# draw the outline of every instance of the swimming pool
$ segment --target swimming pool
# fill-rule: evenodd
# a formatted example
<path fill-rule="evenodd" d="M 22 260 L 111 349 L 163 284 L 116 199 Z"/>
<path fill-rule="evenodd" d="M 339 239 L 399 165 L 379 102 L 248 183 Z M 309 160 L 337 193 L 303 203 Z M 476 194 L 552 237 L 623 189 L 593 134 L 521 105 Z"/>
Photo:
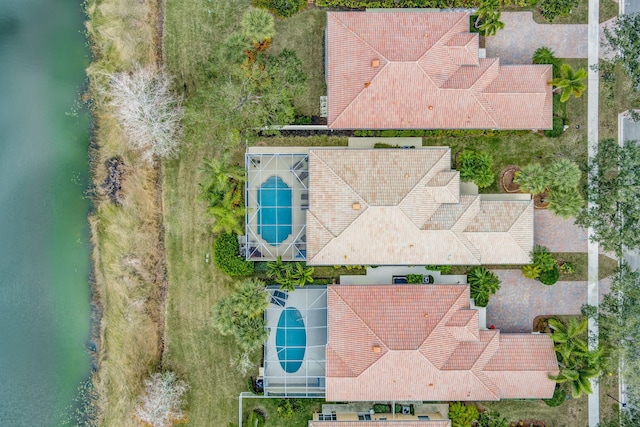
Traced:
<path fill-rule="evenodd" d="M 292 307 L 288 307 L 281 312 L 278 322 L 276 334 L 276 349 L 281 367 L 288 373 L 293 373 L 299 370 L 302 364 L 304 358 L 306 346 L 306 333 L 304 321 L 299 310 Z"/>
<path fill-rule="evenodd" d="M 292 232 L 292 190 L 279 176 L 272 176 L 263 183 L 257 191 L 258 209 L 258 232 L 265 241 L 274 246 L 281 244 Z"/>

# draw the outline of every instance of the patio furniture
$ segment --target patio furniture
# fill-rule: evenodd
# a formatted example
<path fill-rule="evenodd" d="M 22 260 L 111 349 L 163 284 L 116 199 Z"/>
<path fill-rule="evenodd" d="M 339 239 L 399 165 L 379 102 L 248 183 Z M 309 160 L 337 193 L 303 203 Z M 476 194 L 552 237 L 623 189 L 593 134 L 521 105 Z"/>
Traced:
<path fill-rule="evenodd" d="M 271 303 L 278 306 L 283 307 L 286 305 L 286 301 L 288 297 L 288 293 L 278 290 L 274 290 L 272 293 L 271 299 Z"/>
<path fill-rule="evenodd" d="M 307 178 L 309 174 L 307 171 L 304 171 L 299 174 L 296 174 L 297 179 L 301 182 Z"/>
<path fill-rule="evenodd" d="M 308 200 L 309 194 L 306 192 L 301 194 L 301 200 Z"/>

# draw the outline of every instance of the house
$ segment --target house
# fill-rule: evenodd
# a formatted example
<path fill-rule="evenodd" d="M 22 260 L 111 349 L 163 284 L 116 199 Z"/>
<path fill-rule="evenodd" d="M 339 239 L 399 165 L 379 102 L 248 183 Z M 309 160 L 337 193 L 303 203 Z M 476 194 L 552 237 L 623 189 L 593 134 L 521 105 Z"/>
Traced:
<path fill-rule="evenodd" d="M 328 287 L 328 339 L 326 347 L 326 400 L 331 401 L 481 401 L 521 398 L 552 398 L 556 382 L 548 377 L 558 374 L 558 365 L 552 341 L 547 334 L 514 334 L 502 333 L 498 330 L 479 330 L 477 311 L 469 308 L 469 285 L 340 285 Z"/>
<path fill-rule="evenodd" d="M 326 54 L 326 74 L 328 90 L 328 128 L 334 129 L 552 129 L 552 91 L 547 82 L 552 79 L 552 67 L 548 65 L 500 65 L 499 58 L 483 58 L 484 50 L 479 49 L 479 34 L 469 32 L 470 14 L 461 12 L 409 12 L 396 10 L 380 12 L 331 12 L 327 13 Z"/>
<path fill-rule="evenodd" d="M 487 329 L 481 322 L 478 310 L 470 305 L 469 285 L 463 284 L 403 285 L 345 285 L 313 286 L 299 289 L 278 300 L 272 299 L 265 315 L 270 334 L 265 346 L 263 375 L 265 396 L 325 397 L 328 402 L 406 402 L 489 401 L 494 400 L 552 398 L 556 383 L 548 377 L 559 373 L 552 339 L 546 334 L 501 333 L 498 329 Z M 349 420 L 348 415 L 333 418 L 324 414 L 318 421 Z M 369 411 L 365 407 L 362 420 L 375 420 L 386 415 L 367 416 Z M 419 412 L 399 418 L 418 420 Z M 429 419 L 447 419 L 432 415 Z M 281 291 L 271 288 L 273 295 Z"/>
<path fill-rule="evenodd" d="M 274 260 L 279 256 L 285 261 L 305 260 L 310 265 L 437 265 L 528 264 L 533 246 L 533 203 L 529 194 L 478 194 L 476 186 L 460 182 L 460 174 L 451 168 L 451 150 L 446 147 L 422 147 L 414 149 L 385 149 L 282 147 L 249 147 L 246 159 L 248 180 L 246 188 L 247 234 L 241 240 L 242 253 L 250 260 Z M 363 139 L 350 138 L 354 144 Z"/>

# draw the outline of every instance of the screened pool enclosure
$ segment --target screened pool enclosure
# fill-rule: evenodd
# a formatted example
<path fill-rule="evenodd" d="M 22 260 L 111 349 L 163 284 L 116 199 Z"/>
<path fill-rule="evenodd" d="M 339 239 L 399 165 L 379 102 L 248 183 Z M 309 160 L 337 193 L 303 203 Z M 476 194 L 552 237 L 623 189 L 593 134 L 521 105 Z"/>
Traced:
<path fill-rule="evenodd" d="M 284 261 L 304 260 L 306 256 L 306 211 L 308 207 L 308 156 L 306 147 L 298 153 L 270 153 L 268 147 L 253 147 L 247 151 L 245 162 L 247 177 L 245 200 L 247 209 L 246 220 L 246 234 L 240 241 L 242 254 L 249 260 L 260 261 L 274 260 L 280 255 Z"/>

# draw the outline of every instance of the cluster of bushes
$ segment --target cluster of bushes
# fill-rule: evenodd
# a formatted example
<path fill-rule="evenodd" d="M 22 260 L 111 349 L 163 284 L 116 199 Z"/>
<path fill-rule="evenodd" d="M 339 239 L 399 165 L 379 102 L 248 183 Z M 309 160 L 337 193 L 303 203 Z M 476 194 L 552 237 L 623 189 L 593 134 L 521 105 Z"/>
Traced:
<path fill-rule="evenodd" d="M 452 270 L 452 266 L 450 265 L 428 265 L 424 268 L 428 271 L 438 271 L 442 274 L 445 275 L 450 274 Z"/>
<path fill-rule="evenodd" d="M 531 193 L 535 195 L 548 192 L 549 205 L 548 209 L 561 218 L 569 218 L 577 215 L 584 205 L 584 201 L 578 189 L 582 175 L 582 172 L 577 164 L 567 159 L 558 159 L 546 168 L 537 163 L 533 163 L 526 166 L 516 173 L 514 180 L 520 187 L 523 191 Z"/>
<path fill-rule="evenodd" d="M 421 284 L 423 283 L 424 275 L 420 274 L 408 274 L 406 275 L 407 283 L 410 284 Z"/>
<path fill-rule="evenodd" d="M 482 153 L 466 150 L 458 155 L 457 168 L 460 173 L 460 179 L 463 181 L 472 181 L 480 188 L 485 188 L 490 186 L 494 182 L 495 178 L 493 170 L 493 161 L 492 157 L 485 153 Z"/>
<path fill-rule="evenodd" d="M 232 233 L 226 233 L 218 236 L 214 242 L 214 263 L 223 272 L 231 276 L 248 276 L 254 273 L 254 263 L 246 260 L 239 256 L 239 245 L 236 234 Z"/>
<path fill-rule="evenodd" d="M 307 4 L 307 0 L 253 0 L 253 6 L 269 10 L 277 16 L 285 18 L 292 16 L 305 8 Z"/>
<path fill-rule="evenodd" d="M 246 173 L 244 168 L 231 163 L 230 157 L 227 153 L 220 158 L 215 158 L 205 162 L 200 172 L 205 176 L 204 180 L 200 185 L 201 190 L 200 198 L 207 203 L 207 214 L 215 219 L 211 230 L 215 233 L 231 233 L 242 234 L 243 230 L 245 209 L 244 204 L 243 192 Z"/>
<path fill-rule="evenodd" d="M 543 0 L 538 3 L 538 7 L 540 11 L 544 18 L 551 22 L 557 17 L 564 17 L 568 16 L 571 12 L 578 4 L 578 0 Z"/>
<path fill-rule="evenodd" d="M 352 9 L 371 8 L 409 8 L 418 7 L 441 8 L 469 8 L 478 6 L 480 2 L 479 0 L 394 0 L 380 0 L 376 1 L 360 0 L 316 0 L 316 6 L 333 7 L 339 7 Z"/>
<path fill-rule="evenodd" d="M 471 129 L 454 129 L 450 130 L 358 130 L 354 131 L 354 135 L 358 137 L 452 137 L 475 136 L 501 136 L 522 135 L 529 134 L 529 131 L 521 130 L 493 130 Z"/>
<path fill-rule="evenodd" d="M 553 138 L 562 136 L 562 135 L 564 131 L 565 120 L 561 117 L 554 116 L 553 119 L 553 128 L 549 130 L 545 130 L 544 133 L 545 136 Z"/>
<path fill-rule="evenodd" d="M 449 411 L 448 415 L 451 420 L 452 427 L 472 427 L 479 417 L 479 412 L 476 406 L 472 404 L 464 404 L 460 402 L 455 402 L 449 405 Z"/>
<path fill-rule="evenodd" d="M 485 307 L 488 305 L 490 296 L 496 293 L 500 288 L 500 281 L 496 275 L 492 272 L 483 267 L 475 267 L 468 273 L 468 280 L 470 287 L 470 296 L 474 301 L 476 306 Z"/>
<path fill-rule="evenodd" d="M 380 414 L 391 413 L 391 404 L 383 404 L 377 403 L 373 405 L 374 413 Z M 402 413 L 402 405 L 398 403 L 395 403 L 394 408 L 394 413 L 398 414 Z M 411 415 L 414 415 L 415 411 L 414 404 L 409 405 Z"/>
<path fill-rule="evenodd" d="M 535 279 L 546 285 L 553 285 L 558 281 L 560 273 L 557 261 L 545 246 L 536 245 L 532 253 L 532 264 L 526 265 L 522 267 L 522 272 L 524 276 L 531 279 Z"/>

